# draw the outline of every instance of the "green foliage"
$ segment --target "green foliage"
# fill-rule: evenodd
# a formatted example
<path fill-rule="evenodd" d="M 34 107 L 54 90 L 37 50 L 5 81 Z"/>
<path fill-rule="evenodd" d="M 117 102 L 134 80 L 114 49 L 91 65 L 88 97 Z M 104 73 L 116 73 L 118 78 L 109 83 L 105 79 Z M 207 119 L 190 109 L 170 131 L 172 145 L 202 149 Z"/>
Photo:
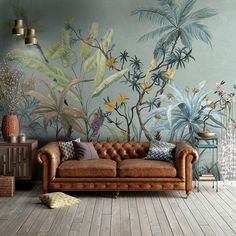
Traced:
<path fill-rule="evenodd" d="M 95 86 L 98 87 L 101 83 L 105 75 L 106 69 L 106 57 L 101 53 L 103 52 L 99 51 L 96 54 L 96 73 L 94 79 Z"/>
<path fill-rule="evenodd" d="M 49 122 L 55 119 L 56 121 L 61 123 L 63 129 L 65 134 L 66 134 L 70 126 L 76 131 L 85 135 L 85 131 L 82 124 L 80 123 L 80 119 L 87 120 L 87 118 L 83 111 L 75 107 L 66 105 L 64 102 L 66 94 L 71 88 L 73 86 L 82 82 L 77 80 L 72 80 L 64 89 L 58 97 L 55 92 L 46 81 L 41 81 L 46 87 L 48 91 L 49 95 L 47 96 L 40 92 L 32 90 L 27 92 L 25 94 L 36 98 L 39 102 L 36 107 L 32 110 L 31 114 L 45 114 L 43 120 L 44 128 L 47 129 Z M 58 129 L 58 123 L 57 126 L 56 139 L 60 131 Z"/>
<path fill-rule="evenodd" d="M 72 77 L 65 73 L 63 70 L 53 66 L 46 63 L 38 57 L 31 51 L 30 50 L 14 49 L 7 54 L 7 59 L 17 61 L 27 67 L 38 71 L 47 76 L 54 79 L 55 78 L 66 83 L 72 80 Z"/>
<path fill-rule="evenodd" d="M 99 31 L 99 24 L 97 22 L 93 22 L 91 27 L 88 39 L 86 40 L 89 44 L 93 44 L 94 42 L 94 41 L 98 35 Z M 81 43 L 81 48 L 80 55 L 82 59 L 83 60 L 87 59 L 89 57 L 92 50 L 92 47 L 91 47 L 87 44 L 84 42 Z"/>
<path fill-rule="evenodd" d="M 179 5 L 175 3 L 177 1 L 161 1 L 159 8 L 139 8 L 133 11 L 132 10 L 132 15 L 138 15 L 140 21 L 147 20 L 158 25 L 158 28 L 150 32 L 143 35 L 140 39 L 141 40 L 157 39 L 156 46 L 154 52 L 154 56 L 157 58 L 163 55 L 163 46 L 167 52 L 170 47 L 173 47 L 174 40 L 176 40 L 174 44 L 175 45 L 179 38 L 184 47 L 191 49 L 191 43 L 193 38 L 200 40 L 209 45 L 211 45 L 211 37 L 210 33 L 205 25 L 201 24 L 200 22 L 205 19 L 216 15 L 216 10 L 209 8 L 205 8 L 192 12 L 196 0 L 189 0 L 183 1 Z"/>
<path fill-rule="evenodd" d="M 113 38 L 113 29 L 109 29 L 106 33 L 103 40 L 99 45 L 99 49 L 90 57 L 85 61 L 84 66 L 84 70 L 85 72 L 89 72 L 95 69 L 96 69 L 96 73 L 94 78 L 95 86 L 100 86 L 105 75 L 106 69 L 106 59 L 107 61 L 106 55 L 111 46 Z"/>
<path fill-rule="evenodd" d="M 128 70 L 129 69 L 124 69 L 120 71 L 113 74 L 107 78 L 102 81 L 96 88 L 93 93 L 93 96 L 97 96 L 98 95 L 105 89 L 115 81 L 123 76 Z"/>
<path fill-rule="evenodd" d="M 92 71 L 96 68 L 97 57 L 97 53 L 99 52 L 96 53 L 89 57 L 84 61 L 84 65 L 83 68 L 85 73 L 88 73 Z"/>
<path fill-rule="evenodd" d="M 62 62 L 64 67 L 66 68 L 74 66 L 77 62 L 77 57 L 76 53 L 72 50 L 71 45 L 72 37 L 73 33 L 71 29 L 69 28 L 63 28 L 61 34 L 61 42 L 56 43 L 52 43 L 50 47 L 48 49 L 45 54 L 48 59 L 56 60 L 60 59 Z M 71 24 L 73 20 L 69 20 L 70 23 L 71 21 Z M 67 21 L 64 23 L 68 23 L 68 21 Z"/>

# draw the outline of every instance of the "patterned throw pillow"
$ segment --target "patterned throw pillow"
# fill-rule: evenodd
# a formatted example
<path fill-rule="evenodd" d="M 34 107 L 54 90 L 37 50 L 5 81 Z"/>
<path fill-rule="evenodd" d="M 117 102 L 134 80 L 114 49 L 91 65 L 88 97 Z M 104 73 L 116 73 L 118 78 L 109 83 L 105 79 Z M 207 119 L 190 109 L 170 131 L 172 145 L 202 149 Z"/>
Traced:
<path fill-rule="evenodd" d="M 62 162 L 66 161 L 67 160 L 74 159 L 75 154 L 74 150 L 73 141 L 78 142 L 80 142 L 80 138 L 77 139 L 72 141 L 66 142 L 62 142 L 59 144 L 61 153 L 62 155 Z"/>
<path fill-rule="evenodd" d="M 171 143 L 160 141 L 155 141 L 157 142 L 152 142 L 149 149 L 148 155 L 144 158 L 142 159 L 148 160 L 152 160 L 167 161 L 173 163 L 172 150 L 177 146 Z"/>
<path fill-rule="evenodd" d="M 80 201 L 79 199 L 68 195 L 61 192 L 55 192 L 51 193 L 43 194 L 39 196 L 39 200 L 50 208 L 57 208 L 66 207 L 78 204 L 80 203 Z"/>

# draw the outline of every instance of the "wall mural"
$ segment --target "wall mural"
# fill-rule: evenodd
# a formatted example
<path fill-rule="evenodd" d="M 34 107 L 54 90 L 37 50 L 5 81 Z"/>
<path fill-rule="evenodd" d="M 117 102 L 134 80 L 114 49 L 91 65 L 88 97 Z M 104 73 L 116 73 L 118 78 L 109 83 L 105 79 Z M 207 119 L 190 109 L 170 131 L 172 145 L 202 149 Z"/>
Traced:
<path fill-rule="evenodd" d="M 120 53 L 116 54 L 114 49 L 119 47 L 119 42 L 113 42 L 113 29 L 109 28 L 103 36 L 101 32 L 105 29 L 97 22 L 92 23 L 89 34 L 85 35 L 73 18 L 66 18 L 61 30 L 60 37 L 56 42 L 52 42 L 47 49 L 43 49 L 46 59 L 32 50 L 14 49 L 7 54 L 7 59 L 19 63 L 29 69 L 45 76 L 47 79 L 38 79 L 34 74 L 23 81 L 22 86 L 23 95 L 19 110 L 19 115 L 22 129 L 30 136 L 45 136 L 49 135 L 55 140 L 68 140 L 78 136 L 89 141 L 106 139 L 119 141 L 164 139 L 169 140 L 185 140 L 192 144 L 196 133 L 203 130 L 204 120 L 208 116 L 207 126 L 216 132 L 224 127 L 221 121 L 221 109 L 212 109 L 213 104 L 210 97 L 214 92 L 214 88 L 210 91 L 204 89 L 205 81 L 201 81 L 197 86 L 181 88 L 177 84 L 175 78 L 175 71 L 186 68 L 189 63 L 194 63 L 194 48 L 192 48 L 192 40 L 198 40 L 210 46 L 212 37 L 207 25 L 207 19 L 216 16 L 216 10 L 209 8 L 205 8 L 194 10 L 195 0 L 180 1 L 170 0 L 159 0 L 154 6 L 135 9 L 131 12 L 132 17 L 138 20 L 140 25 L 145 21 L 155 24 L 156 29 L 150 32 L 141 32 L 140 43 L 154 38 L 155 42 L 153 53 L 150 57 L 150 64 L 146 67 L 140 58 L 130 54 L 128 49 L 119 49 Z M 102 98 L 104 103 L 95 109 L 91 109 L 91 104 Z M 117 88 L 117 94 L 107 96 L 107 92 L 113 86 Z M 128 93 L 118 89 L 120 84 L 128 88 Z M 105 131 L 111 135 L 103 135 Z"/>

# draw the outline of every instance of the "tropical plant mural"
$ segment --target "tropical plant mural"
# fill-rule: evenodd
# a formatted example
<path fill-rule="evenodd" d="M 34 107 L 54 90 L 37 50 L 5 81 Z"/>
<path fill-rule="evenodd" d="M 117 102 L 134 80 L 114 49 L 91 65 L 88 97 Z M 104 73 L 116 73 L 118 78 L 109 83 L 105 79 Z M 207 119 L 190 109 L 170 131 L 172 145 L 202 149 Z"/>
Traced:
<path fill-rule="evenodd" d="M 158 0 L 155 6 L 149 8 L 145 7 L 136 9 L 130 13 L 141 23 L 146 20 L 155 25 L 156 29 L 141 36 L 138 43 L 143 43 L 147 40 L 154 40 L 154 49 L 147 66 L 138 55 L 131 55 L 127 49 L 119 49 L 120 53 L 116 54 L 114 39 L 114 32 L 112 28 L 107 29 L 105 34 L 101 34 L 102 30 L 98 22 L 92 23 L 89 33 L 85 34 L 78 26 L 73 18 L 66 19 L 61 31 L 59 40 L 50 44 L 47 49 L 43 49 L 41 56 L 31 50 L 15 49 L 8 53 L 7 58 L 20 63 L 30 70 L 42 74 L 48 80 L 36 79 L 32 82 L 35 86 L 28 86 L 24 95 L 27 102 L 24 106 L 35 125 L 40 124 L 47 131 L 54 134 L 55 139 L 71 139 L 73 135 L 81 136 L 84 140 L 113 139 L 118 140 L 164 139 L 184 139 L 192 143 L 193 135 L 202 128 L 203 120 L 209 109 L 206 97 L 212 92 L 203 90 L 205 83 L 201 82 L 197 87 L 183 93 L 183 89 L 179 88 L 174 81 L 176 70 L 182 69 L 195 60 L 193 55 L 192 40 L 199 40 L 211 46 L 211 34 L 204 22 L 208 18 L 216 15 L 216 10 L 209 8 L 194 10 L 195 0 L 178 1 L 174 0 Z M 211 121 L 210 125 L 214 128 L 218 128 L 222 124 L 218 121 L 219 111 L 211 114 Z M 108 96 L 110 87 L 115 88 L 116 93 Z M 172 89 L 172 94 L 166 92 L 167 87 Z M 128 88 L 128 93 L 119 88 Z M 29 119 L 25 117 L 23 122 L 27 123 Z M 94 109 L 93 103 L 99 104 Z M 103 135 L 105 131 L 111 135 Z"/>
<path fill-rule="evenodd" d="M 195 87 L 191 88 L 187 85 L 185 89 L 179 88 L 174 82 L 167 85 L 173 90 L 167 96 L 163 95 L 162 100 L 164 101 L 162 107 L 154 109 L 150 112 L 150 117 L 153 117 L 152 122 L 152 130 L 156 130 L 159 132 L 163 131 L 167 131 L 166 136 L 167 140 L 185 140 L 192 144 L 194 143 L 194 137 L 197 133 L 202 131 L 204 126 L 204 122 L 205 118 L 209 118 L 209 122 L 206 124 L 212 128 L 210 129 L 216 131 L 224 126 L 220 120 L 221 115 L 223 115 L 221 107 L 217 109 L 212 109 L 212 107 L 215 103 L 211 101 L 208 95 L 212 94 L 215 91 L 204 91 L 204 87 L 207 81 L 202 81 Z"/>

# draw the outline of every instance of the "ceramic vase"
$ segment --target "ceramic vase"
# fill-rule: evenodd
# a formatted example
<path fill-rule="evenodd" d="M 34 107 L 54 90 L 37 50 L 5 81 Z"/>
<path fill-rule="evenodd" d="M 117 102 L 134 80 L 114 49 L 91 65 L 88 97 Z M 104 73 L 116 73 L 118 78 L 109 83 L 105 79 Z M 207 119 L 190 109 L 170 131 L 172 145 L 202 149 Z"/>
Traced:
<path fill-rule="evenodd" d="M 10 133 L 16 136 L 20 135 L 19 134 L 19 123 L 18 119 L 16 115 L 5 115 L 3 116 L 2 125 L 2 133 L 4 141 L 8 141 Z"/>

